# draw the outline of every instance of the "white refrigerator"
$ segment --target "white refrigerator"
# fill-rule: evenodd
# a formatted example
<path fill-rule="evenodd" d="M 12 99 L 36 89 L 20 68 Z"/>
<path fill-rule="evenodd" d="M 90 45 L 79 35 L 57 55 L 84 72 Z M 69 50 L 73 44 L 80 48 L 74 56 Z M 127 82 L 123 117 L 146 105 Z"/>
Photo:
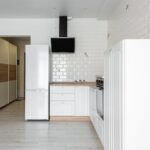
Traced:
<path fill-rule="evenodd" d="M 25 56 L 25 120 L 49 120 L 49 46 L 47 45 L 26 45 Z"/>

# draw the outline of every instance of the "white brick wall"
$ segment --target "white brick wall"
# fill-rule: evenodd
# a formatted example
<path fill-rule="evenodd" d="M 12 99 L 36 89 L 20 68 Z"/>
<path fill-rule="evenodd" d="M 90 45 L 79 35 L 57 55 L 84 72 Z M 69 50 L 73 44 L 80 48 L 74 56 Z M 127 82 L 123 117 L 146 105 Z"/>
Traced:
<path fill-rule="evenodd" d="M 150 36 L 150 0 L 123 0 L 118 6 L 110 17 L 110 18 L 108 22 L 108 32 L 110 35 L 110 37 L 108 39 L 108 47 L 109 47 L 115 43 L 123 39 L 130 38 L 149 38 Z M 126 10 L 127 5 L 128 5 L 128 9 Z"/>
<path fill-rule="evenodd" d="M 107 22 L 105 21 L 101 21 L 94 19 L 73 19 L 68 22 L 68 32 L 70 37 L 75 37 L 76 42 L 76 46 L 75 53 L 73 54 L 53 54 L 52 58 L 53 62 L 52 67 L 52 73 L 53 71 L 52 80 L 55 81 L 71 81 L 78 80 L 95 81 L 95 76 L 98 75 L 103 74 L 103 51 L 106 49 L 107 45 Z"/>

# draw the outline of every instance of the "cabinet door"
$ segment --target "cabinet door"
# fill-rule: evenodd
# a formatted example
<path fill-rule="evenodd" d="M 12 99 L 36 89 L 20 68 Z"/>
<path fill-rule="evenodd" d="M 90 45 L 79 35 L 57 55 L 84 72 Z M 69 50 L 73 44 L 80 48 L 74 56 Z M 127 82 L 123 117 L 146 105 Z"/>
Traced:
<path fill-rule="evenodd" d="M 61 93 L 63 94 L 57 93 L 55 94 L 51 93 L 50 95 L 50 99 L 53 101 L 74 101 L 75 98 L 73 97 L 75 97 L 74 94 L 69 94 L 71 93 L 67 94 Z"/>
<path fill-rule="evenodd" d="M 73 86 L 50 86 L 50 93 L 53 94 L 74 94 L 75 90 L 75 87 Z"/>
<path fill-rule="evenodd" d="M 0 107 L 4 106 L 4 105 L 8 104 L 8 69 L 9 53 L 9 43 L 6 41 L 2 39 L 0 39 Z"/>
<path fill-rule="evenodd" d="M 89 109 L 90 114 L 90 118 L 93 124 L 94 124 L 94 119 L 95 121 L 94 117 L 95 118 L 94 116 L 96 112 L 96 89 L 92 88 L 90 88 L 90 89 L 89 93 L 90 91 L 89 96 L 89 100 L 90 106 L 89 104 L 90 110 Z"/>
<path fill-rule="evenodd" d="M 76 112 L 76 116 L 89 116 L 89 87 L 83 87 L 79 86 L 81 87 L 76 87 L 75 94 L 75 102 Z"/>
<path fill-rule="evenodd" d="M 9 102 L 10 102 L 16 99 L 17 97 L 17 47 L 15 45 L 11 44 L 9 44 Z"/>
<path fill-rule="evenodd" d="M 72 102 L 68 101 L 51 101 L 50 104 L 50 116 L 74 116 L 75 115 L 75 111 L 73 110 L 75 110 L 75 106 L 73 100 Z"/>

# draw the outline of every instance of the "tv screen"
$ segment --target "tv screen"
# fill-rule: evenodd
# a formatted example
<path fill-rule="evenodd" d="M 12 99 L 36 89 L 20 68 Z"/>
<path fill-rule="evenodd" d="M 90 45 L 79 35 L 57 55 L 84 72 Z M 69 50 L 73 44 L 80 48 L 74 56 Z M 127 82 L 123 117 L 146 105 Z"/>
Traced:
<path fill-rule="evenodd" d="M 51 38 L 52 53 L 53 52 L 57 52 L 60 53 L 58 52 L 62 53 L 60 52 L 69 53 L 74 53 L 75 51 L 75 38 Z"/>

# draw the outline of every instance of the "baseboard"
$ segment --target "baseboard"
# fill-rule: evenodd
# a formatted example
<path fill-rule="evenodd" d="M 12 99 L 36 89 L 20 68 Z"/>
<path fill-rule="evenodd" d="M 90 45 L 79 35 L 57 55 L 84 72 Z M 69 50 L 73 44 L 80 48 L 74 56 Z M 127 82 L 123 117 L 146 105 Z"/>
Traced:
<path fill-rule="evenodd" d="M 25 98 L 23 97 L 19 97 L 16 99 L 21 100 L 25 100 Z"/>
<path fill-rule="evenodd" d="M 90 121 L 90 117 L 88 116 L 50 116 L 50 121 L 74 121 L 78 122 L 76 121 L 83 122 L 89 122 Z"/>

